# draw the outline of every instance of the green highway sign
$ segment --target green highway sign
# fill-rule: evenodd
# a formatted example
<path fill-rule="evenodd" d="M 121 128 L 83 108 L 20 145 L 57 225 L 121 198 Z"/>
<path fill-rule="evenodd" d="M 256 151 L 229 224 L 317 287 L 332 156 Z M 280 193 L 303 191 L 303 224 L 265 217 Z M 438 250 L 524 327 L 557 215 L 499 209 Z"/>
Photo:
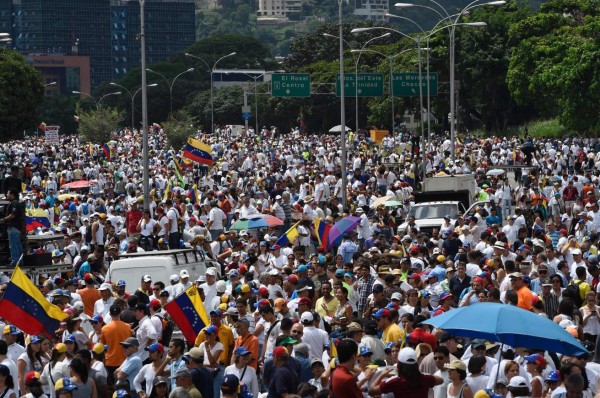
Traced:
<path fill-rule="evenodd" d="M 272 75 L 271 91 L 271 95 L 275 97 L 310 97 L 310 87 L 311 81 L 310 74 L 306 73 L 276 73 Z"/>
<path fill-rule="evenodd" d="M 383 96 L 384 80 L 384 75 L 376 73 L 360 73 L 356 75 L 353 73 L 348 73 L 343 75 L 345 80 L 344 89 L 345 97 L 379 97 Z M 339 73 L 336 77 L 336 95 L 340 97 L 340 76 Z M 357 90 L 356 77 L 358 77 L 358 88 Z"/>
<path fill-rule="evenodd" d="M 419 73 L 393 73 L 393 95 L 398 97 L 409 96 L 420 96 L 419 83 Z M 430 88 L 430 96 L 436 96 L 438 92 L 438 77 L 437 73 L 429 73 L 429 79 L 431 83 Z M 427 74 L 423 72 L 422 77 L 423 96 L 427 96 Z"/>

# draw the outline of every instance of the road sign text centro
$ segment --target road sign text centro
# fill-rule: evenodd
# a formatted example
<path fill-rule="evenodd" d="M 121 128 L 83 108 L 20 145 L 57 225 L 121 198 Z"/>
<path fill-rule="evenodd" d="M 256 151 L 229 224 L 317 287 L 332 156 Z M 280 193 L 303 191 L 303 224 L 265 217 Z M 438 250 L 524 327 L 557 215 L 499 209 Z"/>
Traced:
<path fill-rule="evenodd" d="M 298 73 L 276 73 L 272 75 L 272 96 L 281 97 L 310 97 L 310 82 L 311 84 L 310 74 Z"/>

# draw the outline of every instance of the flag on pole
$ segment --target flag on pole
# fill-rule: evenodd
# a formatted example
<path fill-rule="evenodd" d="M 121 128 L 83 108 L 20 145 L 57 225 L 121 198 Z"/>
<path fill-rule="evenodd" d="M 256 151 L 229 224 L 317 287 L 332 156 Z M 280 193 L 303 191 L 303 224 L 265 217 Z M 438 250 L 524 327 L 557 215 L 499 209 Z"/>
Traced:
<path fill-rule="evenodd" d="M 32 335 L 40 335 L 53 336 L 62 321 L 69 317 L 59 307 L 50 303 L 21 269 L 18 265 L 14 270 L 10 281 L 5 290 L 4 295 L 0 301 L 0 316 L 26 333 Z"/>
<path fill-rule="evenodd" d="M 188 159 L 196 162 L 210 166 L 213 166 L 212 150 L 210 146 L 194 138 L 190 137 L 184 149 L 183 156 Z"/>
<path fill-rule="evenodd" d="M 102 149 L 108 161 L 109 160 L 110 162 L 111 158 L 111 150 L 107 143 L 102 146 Z"/>
<path fill-rule="evenodd" d="M 177 159 L 173 159 L 172 162 L 174 167 L 174 171 L 180 182 L 182 187 L 184 186 L 184 182 L 183 178 L 181 174 L 182 172 L 181 168 Z"/>
<path fill-rule="evenodd" d="M 315 217 L 314 220 L 314 225 L 315 229 L 314 231 L 317 238 L 321 247 L 327 248 L 329 244 L 329 240 L 328 238 L 330 230 L 332 226 L 324 222 L 321 218 Z"/>
<path fill-rule="evenodd" d="M 192 285 L 182 293 L 164 306 L 165 310 L 169 313 L 174 322 L 180 329 L 186 339 L 189 343 L 193 343 L 201 330 L 211 323 L 206 313 L 201 297 L 195 285 Z"/>
<path fill-rule="evenodd" d="M 300 236 L 299 235 L 297 228 L 301 221 L 299 221 L 295 224 L 282 235 L 276 242 L 276 244 L 282 247 L 286 246 L 289 244 L 293 243 L 296 238 Z"/>
<path fill-rule="evenodd" d="M 165 190 L 163 198 L 163 201 L 165 201 L 169 198 L 171 189 L 171 182 L 169 181 Z"/>
<path fill-rule="evenodd" d="M 50 221 L 46 212 L 42 209 L 31 209 L 26 211 L 26 229 L 28 232 L 34 230 L 39 227 L 43 227 L 50 228 Z"/>

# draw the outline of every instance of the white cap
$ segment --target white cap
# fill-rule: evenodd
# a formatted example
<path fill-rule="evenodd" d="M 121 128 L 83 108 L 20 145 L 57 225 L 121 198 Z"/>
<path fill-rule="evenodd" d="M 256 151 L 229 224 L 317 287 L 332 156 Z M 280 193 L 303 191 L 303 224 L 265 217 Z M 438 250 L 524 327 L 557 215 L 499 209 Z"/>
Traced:
<path fill-rule="evenodd" d="M 151 282 L 152 280 L 151 276 L 149 275 L 144 275 L 142 278 L 142 282 Z"/>
<path fill-rule="evenodd" d="M 218 293 L 224 293 L 226 290 L 226 282 L 222 280 L 220 280 L 216 282 L 216 289 Z"/>
<path fill-rule="evenodd" d="M 182 279 L 185 278 L 189 278 L 190 276 L 188 271 L 184 269 L 180 271 L 180 276 Z"/>
<path fill-rule="evenodd" d="M 112 287 L 111 284 L 107 283 L 102 283 L 100 287 L 97 289 L 100 291 L 107 290 L 112 291 Z"/>
<path fill-rule="evenodd" d="M 414 349 L 409 347 L 404 347 L 400 352 L 398 356 L 398 362 L 404 364 L 412 365 L 417 363 L 417 358 L 416 353 Z"/>
<path fill-rule="evenodd" d="M 216 271 L 214 267 L 211 267 L 206 270 L 206 275 L 216 276 Z"/>
<path fill-rule="evenodd" d="M 529 388 L 527 382 L 525 378 L 521 376 L 513 376 L 510 380 L 508 387 L 520 388 L 521 387 L 525 387 Z"/>
<path fill-rule="evenodd" d="M 305 311 L 301 316 L 301 322 L 304 323 L 309 323 L 313 322 L 313 316 L 311 312 Z"/>
<path fill-rule="evenodd" d="M 396 292 L 392 294 L 391 297 L 392 300 L 402 300 L 402 295 L 398 292 Z"/>
<path fill-rule="evenodd" d="M 169 279 L 171 283 L 176 283 L 180 281 L 180 279 L 179 275 L 176 274 L 172 274 Z"/>
<path fill-rule="evenodd" d="M 269 271 L 269 275 L 274 276 L 275 276 L 279 275 L 279 271 L 276 269 L 271 269 L 273 270 Z"/>

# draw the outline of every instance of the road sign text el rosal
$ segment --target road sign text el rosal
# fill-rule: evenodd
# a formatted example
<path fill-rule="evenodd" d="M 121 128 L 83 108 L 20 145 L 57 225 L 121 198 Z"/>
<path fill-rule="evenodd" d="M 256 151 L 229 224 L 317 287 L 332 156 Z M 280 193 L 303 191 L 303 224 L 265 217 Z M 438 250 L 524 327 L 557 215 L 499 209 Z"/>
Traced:
<path fill-rule="evenodd" d="M 310 97 L 310 74 L 298 73 L 277 73 L 272 75 L 272 96 L 281 97 Z"/>

